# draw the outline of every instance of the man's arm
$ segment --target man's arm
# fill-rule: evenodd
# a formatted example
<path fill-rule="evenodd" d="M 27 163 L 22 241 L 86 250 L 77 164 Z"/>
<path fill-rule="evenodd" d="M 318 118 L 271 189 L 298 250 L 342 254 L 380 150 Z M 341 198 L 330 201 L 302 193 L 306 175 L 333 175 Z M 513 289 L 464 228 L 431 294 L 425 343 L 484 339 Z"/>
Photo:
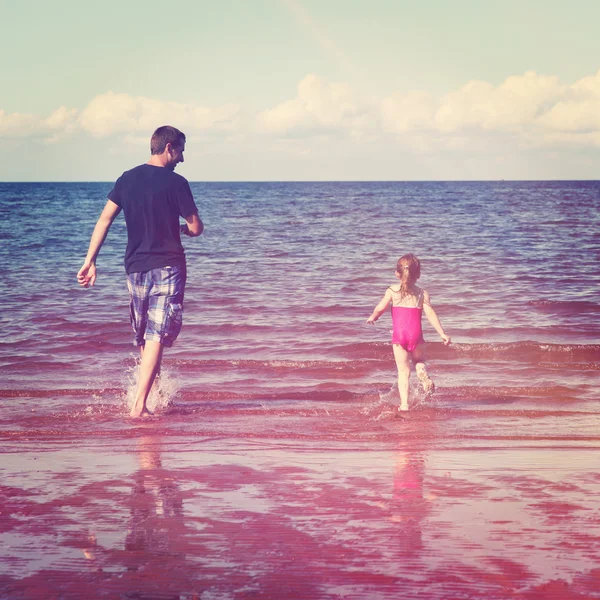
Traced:
<path fill-rule="evenodd" d="M 181 233 L 191 237 L 196 237 L 202 234 L 204 229 L 204 225 L 201 219 L 199 218 L 198 213 L 193 213 L 193 214 L 185 218 L 186 222 L 186 225 L 181 225 L 180 229 Z"/>
<path fill-rule="evenodd" d="M 78 272 L 77 277 L 79 284 L 86 288 L 94 285 L 96 278 L 96 266 L 95 264 L 96 258 L 104 242 L 110 228 L 114 220 L 120 212 L 122 208 L 110 200 L 108 200 L 97 222 L 92 235 L 87 255 L 82 267 Z"/>

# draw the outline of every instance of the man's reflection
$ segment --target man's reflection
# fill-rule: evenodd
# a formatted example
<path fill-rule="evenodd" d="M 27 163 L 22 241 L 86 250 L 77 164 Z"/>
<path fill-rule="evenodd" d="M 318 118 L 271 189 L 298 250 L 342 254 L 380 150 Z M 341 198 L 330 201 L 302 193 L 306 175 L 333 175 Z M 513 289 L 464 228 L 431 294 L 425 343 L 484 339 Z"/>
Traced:
<path fill-rule="evenodd" d="M 175 543 L 176 532 L 181 528 L 183 513 L 182 496 L 168 470 L 163 469 L 160 455 L 161 439 L 157 436 L 144 435 L 138 440 L 138 453 L 139 469 L 134 475 L 135 483 L 130 503 L 131 517 L 124 548 L 132 553 L 127 570 L 136 570 L 146 563 L 150 554 L 176 554 Z"/>

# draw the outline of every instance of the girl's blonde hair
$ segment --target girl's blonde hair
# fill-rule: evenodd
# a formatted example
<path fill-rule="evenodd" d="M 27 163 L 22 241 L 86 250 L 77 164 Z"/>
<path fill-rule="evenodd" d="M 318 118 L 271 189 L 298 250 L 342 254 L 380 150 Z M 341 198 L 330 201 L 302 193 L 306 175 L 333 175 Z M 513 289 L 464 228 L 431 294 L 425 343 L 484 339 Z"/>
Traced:
<path fill-rule="evenodd" d="M 414 254 L 409 253 L 402 256 L 398 261 L 395 269 L 400 276 L 400 296 L 402 298 L 409 294 L 411 286 L 419 279 L 421 271 L 420 261 Z"/>

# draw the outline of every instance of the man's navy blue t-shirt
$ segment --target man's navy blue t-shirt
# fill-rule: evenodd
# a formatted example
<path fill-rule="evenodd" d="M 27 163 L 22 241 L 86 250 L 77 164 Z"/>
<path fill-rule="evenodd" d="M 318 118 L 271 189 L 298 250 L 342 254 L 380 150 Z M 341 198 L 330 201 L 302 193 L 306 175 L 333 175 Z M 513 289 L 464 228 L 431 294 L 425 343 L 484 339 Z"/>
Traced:
<path fill-rule="evenodd" d="M 143 164 L 123 173 L 107 197 L 123 209 L 128 233 L 128 241 L 125 257 L 125 269 L 127 273 L 142 272 L 169 266 L 185 266 L 185 256 L 180 237 L 179 216 L 186 218 L 197 212 L 190 186 L 185 178 L 175 173 L 169 168 Z"/>

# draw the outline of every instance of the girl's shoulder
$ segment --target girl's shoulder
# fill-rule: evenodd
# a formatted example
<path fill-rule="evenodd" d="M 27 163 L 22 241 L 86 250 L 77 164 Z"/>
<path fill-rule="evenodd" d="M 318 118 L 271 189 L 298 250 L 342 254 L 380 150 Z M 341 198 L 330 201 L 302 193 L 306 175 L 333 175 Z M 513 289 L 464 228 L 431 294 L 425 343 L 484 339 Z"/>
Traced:
<path fill-rule="evenodd" d="M 410 294 L 418 297 L 422 294 L 427 294 L 426 290 L 415 285 L 413 285 L 410 290 Z M 388 289 L 395 293 L 399 293 L 401 288 L 401 284 L 394 284 L 388 287 Z"/>
<path fill-rule="evenodd" d="M 415 294 L 419 299 L 420 303 L 424 302 L 428 302 L 429 296 L 428 291 L 423 288 L 422 288 L 415 286 Z"/>

